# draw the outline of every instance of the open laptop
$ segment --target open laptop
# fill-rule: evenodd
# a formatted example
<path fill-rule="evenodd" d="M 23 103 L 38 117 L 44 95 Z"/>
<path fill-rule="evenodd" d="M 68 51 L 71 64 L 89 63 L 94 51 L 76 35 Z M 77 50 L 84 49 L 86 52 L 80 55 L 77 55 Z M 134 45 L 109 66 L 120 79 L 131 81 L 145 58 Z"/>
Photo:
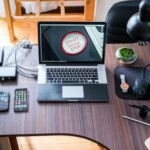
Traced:
<path fill-rule="evenodd" d="M 106 73 L 104 64 L 105 46 L 106 27 L 106 23 L 102 22 L 39 22 L 38 25 L 39 54 L 38 82 L 37 100 L 41 102 L 58 102 L 74 101 L 105 102 L 109 101 L 108 94 L 108 89 Z"/>

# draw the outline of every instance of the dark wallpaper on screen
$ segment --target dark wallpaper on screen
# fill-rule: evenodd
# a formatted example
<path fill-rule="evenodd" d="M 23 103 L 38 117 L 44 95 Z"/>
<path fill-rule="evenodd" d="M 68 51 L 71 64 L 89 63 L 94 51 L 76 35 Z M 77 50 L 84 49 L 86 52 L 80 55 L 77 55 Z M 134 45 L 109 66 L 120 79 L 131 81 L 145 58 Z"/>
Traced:
<path fill-rule="evenodd" d="M 41 27 L 42 43 L 41 42 L 42 50 L 42 60 L 45 61 L 49 60 L 54 61 L 74 61 L 72 62 L 79 61 L 101 61 L 101 58 L 96 49 L 87 32 L 84 27 L 85 26 L 43 26 Z M 62 41 L 65 35 L 69 34 L 67 33 L 71 33 L 74 32 L 78 32 L 82 34 L 86 37 L 87 41 L 87 45 L 86 45 L 84 50 L 80 53 L 76 55 L 68 55 L 65 53 L 64 52 L 62 46 Z M 98 31 L 102 32 L 101 27 L 102 26 L 98 26 L 96 27 Z"/>

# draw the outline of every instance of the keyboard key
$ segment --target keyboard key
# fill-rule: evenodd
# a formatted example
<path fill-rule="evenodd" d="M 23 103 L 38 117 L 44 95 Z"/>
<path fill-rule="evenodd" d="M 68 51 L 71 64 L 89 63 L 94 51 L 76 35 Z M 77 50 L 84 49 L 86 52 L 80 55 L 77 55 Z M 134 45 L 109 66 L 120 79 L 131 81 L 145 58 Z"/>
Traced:
<path fill-rule="evenodd" d="M 95 68 L 48 68 L 47 71 L 47 83 L 54 83 L 52 84 L 59 83 L 65 83 L 69 84 L 70 83 L 76 84 L 83 83 L 81 84 L 85 83 L 88 84 L 89 82 L 89 84 L 93 83 L 95 84 L 99 83 L 97 69 Z"/>

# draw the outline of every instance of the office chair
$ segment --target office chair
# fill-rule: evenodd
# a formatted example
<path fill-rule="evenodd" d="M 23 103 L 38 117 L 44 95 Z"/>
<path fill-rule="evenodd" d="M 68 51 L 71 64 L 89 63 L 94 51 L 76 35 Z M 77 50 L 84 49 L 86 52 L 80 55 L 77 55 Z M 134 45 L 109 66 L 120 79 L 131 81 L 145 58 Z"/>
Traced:
<path fill-rule="evenodd" d="M 106 17 L 107 29 L 107 38 L 106 36 L 107 43 L 132 43 L 137 42 L 137 41 L 131 38 L 127 33 L 126 29 L 127 23 L 130 17 L 134 14 L 139 11 L 139 3 L 142 1 L 140 0 L 134 0 L 130 1 L 124 1 L 115 3 L 109 10 Z"/>

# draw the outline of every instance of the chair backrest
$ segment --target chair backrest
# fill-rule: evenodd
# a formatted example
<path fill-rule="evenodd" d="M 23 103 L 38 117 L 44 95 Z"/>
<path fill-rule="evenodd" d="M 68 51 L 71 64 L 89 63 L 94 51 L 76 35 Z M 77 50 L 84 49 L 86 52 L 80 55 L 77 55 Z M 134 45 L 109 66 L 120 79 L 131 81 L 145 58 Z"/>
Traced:
<path fill-rule="evenodd" d="M 129 43 L 138 42 L 129 37 L 129 36 L 126 31 L 126 26 L 129 19 L 133 14 L 139 11 L 139 6 L 140 0 L 133 0 L 131 1 L 124 1 L 115 3 L 109 10 L 107 14 L 106 20 L 107 24 L 107 43 Z"/>

